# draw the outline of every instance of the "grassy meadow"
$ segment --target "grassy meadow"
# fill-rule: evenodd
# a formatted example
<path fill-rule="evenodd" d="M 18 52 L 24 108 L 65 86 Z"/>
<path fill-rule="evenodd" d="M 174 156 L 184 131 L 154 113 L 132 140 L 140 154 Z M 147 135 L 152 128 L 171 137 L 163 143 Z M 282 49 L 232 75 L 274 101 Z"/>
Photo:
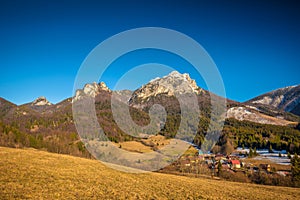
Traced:
<path fill-rule="evenodd" d="M 156 173 L 132 174 L 117 171 L 109 168 L 97 161 L 93 160 L 45 152 L 33 149 L 17 149 L 0 147 L 0 199 L 274 199 L 300 199 L 300 188 L 276 187 L 224 181 L 198 178 L 194 178 Z"/>

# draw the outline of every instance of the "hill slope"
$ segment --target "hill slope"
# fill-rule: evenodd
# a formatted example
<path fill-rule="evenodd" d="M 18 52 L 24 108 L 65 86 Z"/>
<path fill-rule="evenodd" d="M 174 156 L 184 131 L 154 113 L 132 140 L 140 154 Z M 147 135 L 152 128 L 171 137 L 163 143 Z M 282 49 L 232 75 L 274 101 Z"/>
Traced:
<path fill-rule="evenodd" d="M 277 187 L 228 182 L 207 179 L 193 178 L 154 173 L 144 174 L 129 174 L 113 170 L 105 166 L 97 161 L 64 155 L 54 154 L 36 150 L 28 149 L 23 150 L 0 147 L 0 199 L 204 199 L 233 199 L 237 198 L 248 199 L 296 199 L 300 197 L 300 190 L 295 188 Z"/>

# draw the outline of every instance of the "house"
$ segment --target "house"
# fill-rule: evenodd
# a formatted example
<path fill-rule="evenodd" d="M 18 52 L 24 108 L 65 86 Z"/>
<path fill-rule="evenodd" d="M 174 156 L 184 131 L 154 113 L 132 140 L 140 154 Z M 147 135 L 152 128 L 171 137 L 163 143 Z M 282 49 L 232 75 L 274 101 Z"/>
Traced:
<path fill-rule="evenodd" d="M 259 167 L 260 168 L 267 171 L 267 172 L 271 172 L 271 168 L 270 164 L 260 164 Z"/>
<path fill-rule="evenodd" d="M 188 167 L 190 166 L 190 162 L 187 160 L 182 160 L 181 163 L 181 165 Z"/>
<path fill-rule="evenodd" d="M 291 173 L 287 171 L 277 171 L 276 173 L 282 176 L 286 176 L 291 175 Z"/>
<path fill-rule="evenodd" d="M 216 153 L 215 158 L 221 158 L 225 156 L 222 154 L 217 154 Z"/>
<path fill-rule="evenodd" d="M 199 162 L 200 161 L 204 161 L 205 160 L 204 156 L 200 155 L 198 157 Z"/>
<path fill-rule="evenodd" d="M 241 165 L 239 160 L 230 160 L 229 163 L 232 169 L 237 169 L 241 168 Z"/>
<path fill-rule="evenodd" d="M 224 163 L 222 165 L 222 169 L 224 170 L 228 170 L 229 168 L 228 164 Z"/>
<path fill-rule="evenodd" d="M 209 168 L 213 168 L 211 167 L 215 165 L 214 164 L 212 160 L 206 160 L 206 163 Z"/>
<path fill-rule="evenodd" d="M 215 160 L 219 161 L 220 160 L 227 160 L 227 158 L 222 154 L 216 154 L 215 156 Z"/>
<path fill-rule="evenodd" d="M 190 163 L 196 163 L 197 160 L 195 156 L 188 156 L 187 159 Z"/>

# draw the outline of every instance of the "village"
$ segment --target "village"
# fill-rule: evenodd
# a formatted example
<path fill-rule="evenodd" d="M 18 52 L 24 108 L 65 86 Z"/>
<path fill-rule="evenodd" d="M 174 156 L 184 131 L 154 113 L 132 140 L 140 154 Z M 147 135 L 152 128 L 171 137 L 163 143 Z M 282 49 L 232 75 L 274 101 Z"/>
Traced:
<path fill-rule="evenodd" d="M 210 177 L 215 178 L 220 176 L 226 174 L 227 179 L 234 179 L 234 176 L 239 176 L 239 177 L 252 175 L 254 176 L 258 174 L 260 175 L 263 174 L 267 176 L 276 176 L 287 177 L 291 175 L 290 169 L 290 165 L 281 165 L 276 163 L 272 164 L 271 162 L 264 162 L 264 160 L 257 160 L 249 157 L 247 151 L 236 150 L 229 155 L 206 153 L 201 152 L 201 150 L 190 149 L 175 162 L 166 169 L 166 171 L 171 172 L 175 171 L 179 172 L 183 175 L 198 175 Z"/>

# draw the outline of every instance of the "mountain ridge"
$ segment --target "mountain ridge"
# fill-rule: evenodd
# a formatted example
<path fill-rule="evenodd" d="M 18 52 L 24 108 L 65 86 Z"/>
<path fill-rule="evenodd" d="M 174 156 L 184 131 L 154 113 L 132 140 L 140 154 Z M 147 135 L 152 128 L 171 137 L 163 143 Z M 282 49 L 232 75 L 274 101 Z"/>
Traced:
<path fill-rule="evenodd" d="M 292 114 L 300 115 L 300 85 L 293 85 L 295 86 L 290 86 L 281 88 L 262 94 L 247 101 L 244 103 L 255 105 L 265 105 L 273 107 L 284 111 L 294 113 Z"/>
<path fill-rule="evenodd" d="M 95 83 L 87 83 L 82 89 L 78 89 L 75 94 L 72 98 L 72 102 L 79 99 L 81 95 L 85 95 L 90 96 L 94 98 L 99 94 L 99 90 L 102 90 L 110 92 L 114 92 L 121 96 L 126 93 L 126 99 L 131 92 L 133 94 L 129 99 L 129 103 L 133 104 L 133 102 L 138 101 L 137 99 L 144 101 L 149 97 L 154 96 L 161 94 L 165 94 L 168 96 L 175 96 L 174 90 L 178 93 L 193 92 L 198 95 L 198 94 L 208 92 L 198 86 L 195 80 L 191 79 L 188 73 L 181 74 L 177 71 L 173 71 L 165 76 L 160 78 L 158 77 L 149 81 L 148 83 L 142 86 L 134 91 L 124 90 L 126 92 L 120 91 L 113 91 L 108 88 L 104 82 Z M 274 113 L 280 113 L 279 111 L 289 112 L 296 115 L 300 116 L 300 85 L 295 85 L 276 89 L 272 91 L 264 93 L 251 99 L 244 102 L 239 102 L 227 99 L 232 104 L 239 104 L 250 109 L 258 111 L 268 115 L 270 114 L 270 111 L 274 111 Z M 34 107 L 55 105 L 59 105 L 67 99 L 63 99 L 62 101 L 53 104 L 46 99 L 46 97 L 41 96 L 33 101 L 28 103 L 17 105 L 2 98 L 4 100 L 8 102 L 12 105 L 21 106 L 29 104 Z M 175 86 L 171 86 L 174 88 L 170 88 L 167 86 L 173 85 L 172 80 L 174 83 L 176 79 L 179 80 Z M 264 112 L 265 108 L 268 112 Z M 182 83 L 187 83 L 185 85 Z"/>
<path fill-rule="evenodd" d="M 149 81 L 149 82 L 132 92 L 128 90 L 120 91 L 113 91 L 108 88 L 104 82 L 95 83 L 87 83 L 83 88 L 76 91 L 71 103 L 80 99 L 85 96 L 88 96 L 94 98 L 101 93 L 99 91 L 104 91 L 115 94 L 114 97 L 118 96 L 119 100 L 126 101 L 131 106 L 141 109 L 146 106 L 147 102 L 154 98 L 161 96 L 162 98 L 166 98 L 182 94 L 193 93 L 197 95 L 200 102 L 204 100 L 205 104 L 209 105 L 210 99 L 209 95 L 215 95 L 210 92 L 203 89 L 197 85 L 196 81 L 192 79 L 187 73 L 182 74 L 177 71 L 173 71 L 167 75 L 160 78 L 158 77 Z M 300 108 L 299 104 L 293 106 L 292 110 L 290 105 L 300 103 L 300 85 L 290 86 L 271 91 L 253 98 L 243 103 L 234 101 L 227 99 L 228 104 L 227 117 L 232 117 L 239 120 L 246 120 L 254 122 L 271 124 L 288 125 L 290 121 L 294 121 L 299 122 L 300 117 L 293 116 L 293 114 L 299 114 L 297 112 L 291 112 L 292 114 L 286 114 L 286 112 L 293 111 L 298 111 Z M 26 106 L 31 106 L 35 111 L 43 112 L 46 110 L 50 110 L 54 107 L 60 107 L 64 100 L 55 104 L 50 103 L 45 97 L 39 97 L 32 102 L 19 105 L 19 107 Z M 289 100 L 287 104 L 282 103 L 283 96 L 282 93 L 284 94 L 288 93 L 290 95 L 285 99 Z M 296 92 L 288 92 L 297 88 Z M 269 99 L 271 95 L 274 99 Z M 276 119 L 279 119 L 277 124 Z M 10 102 L 12 106 L 14 104 Z"/>

